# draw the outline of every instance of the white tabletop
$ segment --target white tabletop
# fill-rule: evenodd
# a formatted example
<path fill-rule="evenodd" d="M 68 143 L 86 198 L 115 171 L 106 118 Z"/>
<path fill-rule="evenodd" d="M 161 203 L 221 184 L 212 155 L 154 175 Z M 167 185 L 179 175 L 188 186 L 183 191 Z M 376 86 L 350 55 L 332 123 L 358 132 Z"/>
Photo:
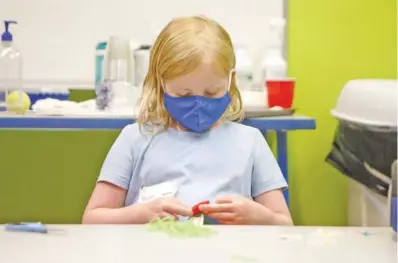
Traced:
<path fill-rule="evenodd" d="M 396 234 L 389 228 L 328 228 L 306 227 L 275 227 L 215 226 L 217 234 L 209 238 L 172 238 L 160 233 L 150 233 L 142 226 L 128 226 L 98 225 L 94 226 L 80 225 L 49 225 L 50 230 L 49 234 L 21 233 L 0 231 L 0 263 L 77 263 L 81 262 L 88 263 L 135 263 L 158 262 L 165 263 L 216 263 L 239 262 L 259 262 L 274 263 L 278 262 L 311 263 L 336 263 L 340 262 L 359 263 L 397 263 L 397 249 Z"/>

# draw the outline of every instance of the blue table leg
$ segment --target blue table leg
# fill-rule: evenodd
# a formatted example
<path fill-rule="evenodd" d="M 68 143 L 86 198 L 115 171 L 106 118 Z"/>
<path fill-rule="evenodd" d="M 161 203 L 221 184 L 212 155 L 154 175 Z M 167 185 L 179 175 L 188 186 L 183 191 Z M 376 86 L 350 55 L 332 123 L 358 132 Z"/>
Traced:
<path fill-rule="evenodd" d="M 281 132 L 277 132 L 277 157 L 278 163 L 285 178 L 288 183 L 288 168 L 287 147 L 287 133 L 284 131 L 279 131 Z M 284 193 L 285 199 L 288 205 L 289 205 L 289 190 L 285 190 Z"/>

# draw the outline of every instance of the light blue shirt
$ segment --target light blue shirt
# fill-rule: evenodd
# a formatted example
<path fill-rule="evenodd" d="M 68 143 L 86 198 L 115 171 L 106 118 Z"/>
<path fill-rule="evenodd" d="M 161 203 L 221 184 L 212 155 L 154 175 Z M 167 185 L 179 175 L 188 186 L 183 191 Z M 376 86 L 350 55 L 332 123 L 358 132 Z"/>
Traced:
<path fill-rule="evenodd" d="M 175 197 L 187 205 L 191 206 L 204 200 L 214 201 L 217 197 L 227 195 L 238 195 L 253 198 L 263 193 L 276 189 L 286 188 L 287 184 L 271 151 L 263 136 L 257 129 L 237 123 L 229 122 L 203 133 L 183 132 L 171 128 L 154 136 L 141 134 L 137 123 L 125 127 L 111 148 L 104 162 L 98 181 L 105 181 L 127 190 L 125 206 L 135 203 L 141 187 L 146 187 L 173 180 L 180 180 L 180 185 Z"/>

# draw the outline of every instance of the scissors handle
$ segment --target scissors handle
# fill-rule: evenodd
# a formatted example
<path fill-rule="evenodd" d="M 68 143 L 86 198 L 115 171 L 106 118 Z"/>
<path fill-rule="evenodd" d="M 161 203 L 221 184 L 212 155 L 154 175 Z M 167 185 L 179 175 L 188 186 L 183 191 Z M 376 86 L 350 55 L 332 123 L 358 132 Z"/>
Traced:
<path fill-rule="evenodd" d="M 193 215 L 195 216 L 201 214 L 201 212 L 199 208 L 200 205 L 209 204 L 210 204 L 210 201 L 206 200 L 207 201 L 203 201 L 198 203 L 191 208 L 192 210 Z"/>
<path fill-rule="evenodd" d="M 47 228 L 44 224 L 38 223 L 30 223 L 22 222 L 20 223 L 10 223 L 5 225 L 4 227 L 5 231 L 18 232 L 28 232 L 43 233 L 47 233 Z"/>

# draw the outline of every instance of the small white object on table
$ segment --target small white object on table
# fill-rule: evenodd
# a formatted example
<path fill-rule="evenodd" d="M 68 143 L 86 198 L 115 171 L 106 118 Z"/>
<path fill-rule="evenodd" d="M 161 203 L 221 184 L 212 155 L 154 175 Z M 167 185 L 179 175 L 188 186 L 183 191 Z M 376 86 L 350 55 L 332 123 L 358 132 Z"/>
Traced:
<path fill-rule="evenodd" d="M 0 262 L 25 263 L 92 263 L 125 263 L 137 262 L 187 263 L 267 262 L 318 263 L 336 263 L 340 262 L 355 263 L 397 263 L 397 250 L 396 235 L 391 228 L 385 228 L 293 227 L 226 226 L 212 226 L 217 232 L 214 236 L 206 238 L 173 238 L 161 233 L 148 232 L 144 226 L 134 225 L 49 225 L 49 234 L 6 232 L 0 229 Z"/>

